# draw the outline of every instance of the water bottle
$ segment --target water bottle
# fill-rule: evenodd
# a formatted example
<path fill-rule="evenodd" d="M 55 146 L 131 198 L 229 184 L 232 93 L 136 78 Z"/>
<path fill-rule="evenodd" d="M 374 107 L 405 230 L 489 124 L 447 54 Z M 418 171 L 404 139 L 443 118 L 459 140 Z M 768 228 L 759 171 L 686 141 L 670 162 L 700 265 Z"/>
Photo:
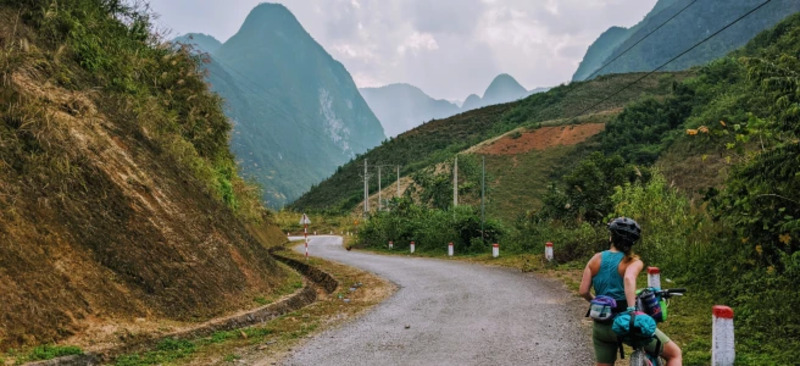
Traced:
<path fill-rule="evenodd" d="M 646 289 L 638 296 L 641 300 L 644 312 L 651 316 L 655 321 L 659 322 L 663 321 L 662 310 L 660 305 L 659 300 L 654 291 Z"/>

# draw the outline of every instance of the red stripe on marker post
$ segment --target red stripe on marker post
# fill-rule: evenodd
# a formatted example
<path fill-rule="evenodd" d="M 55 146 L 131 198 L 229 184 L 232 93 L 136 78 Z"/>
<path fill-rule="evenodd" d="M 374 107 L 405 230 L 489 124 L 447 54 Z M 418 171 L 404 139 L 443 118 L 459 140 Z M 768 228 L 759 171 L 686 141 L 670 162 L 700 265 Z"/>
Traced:
<path fill-rule="evenodd" d="M 727 319 L 732 319 L 734 318 L 734 314 L 733 309 L 727 306 L 723 306 L 717 305 L 718 306 L 713 306 L 712 311 L 712 312 L 715 317 Z"/>
<path fill-rule="evenodd" d="M 657 267 L 649 267 L 647 268 L 648 278 L 648 287 L 652 287 L 661 288 L 660 275 L 660 269 Z"/>

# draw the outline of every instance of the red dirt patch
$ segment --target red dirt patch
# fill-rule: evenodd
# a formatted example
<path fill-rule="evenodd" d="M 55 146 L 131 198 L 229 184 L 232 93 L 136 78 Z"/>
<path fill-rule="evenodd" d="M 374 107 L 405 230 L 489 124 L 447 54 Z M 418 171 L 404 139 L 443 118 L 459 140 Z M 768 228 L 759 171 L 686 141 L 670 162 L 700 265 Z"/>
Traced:
<path fill-rule="evenodd" d="M 586 140 L 590 137 L 604 130 L 606 124 L 602 123 L 591 123 L 587 124 L 550 127 L 544 127 L 528 132 L 523 132 L 518 138 L 513 138 L 514 133 L 504 136 L 493 142 L 479 148 L 478 153 L 497 155 L 516 155 L 525 153 L 532 150 L 544 150 L 551 147 L 558 146 L 569 146 L 577 144 Z"/>

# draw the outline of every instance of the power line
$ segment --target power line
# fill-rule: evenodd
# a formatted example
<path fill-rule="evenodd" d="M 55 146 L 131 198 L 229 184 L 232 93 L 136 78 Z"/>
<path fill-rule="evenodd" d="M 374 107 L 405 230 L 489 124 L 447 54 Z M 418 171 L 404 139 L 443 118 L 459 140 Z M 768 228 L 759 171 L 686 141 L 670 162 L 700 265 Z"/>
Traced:
<path fill-rule="evenodd" d="M 662 69 L 679 58 L 688 53 L 740 21 L 772 1 L 773 0 L 766 0 L 766 1 L 757 6 L 735 20 L 692 46 L 648 73 L 628 84 L 627 84 L 620 89 L 604 98 L 598 102 L 591 106 L 574 115 L 569 118 L 575 118 L 591 110 L 624 91 L 649 76 Z"/>
<path fill-rule="evenodd" d="M 699 0 L 692 0 L 689 4 L 673 15 L 668 19 L 653 30 L 640 39 L 632 45 L 623 51 L 611 60 L 596 70 L 591 74 L 584 80 L 590 80 L 595 76 L 602 70 L 609 66 L 618 59 L 653 34 L 686 10 L 697 2 Z"/>

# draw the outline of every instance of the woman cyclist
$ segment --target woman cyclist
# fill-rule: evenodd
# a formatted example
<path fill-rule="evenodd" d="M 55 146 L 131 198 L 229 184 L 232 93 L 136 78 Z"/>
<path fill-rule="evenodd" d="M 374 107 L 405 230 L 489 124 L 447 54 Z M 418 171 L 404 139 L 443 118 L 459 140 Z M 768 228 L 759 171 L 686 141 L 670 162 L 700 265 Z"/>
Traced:
<path fill-rule="evenodd" d="M 593 286 L 596 296 L 605 295 L 614 298 L 618 304 L 615 313 L 633 310 L 636 297 L 636 279 L 643 267 L 643 262 L 632 252 L 632 246 L 639 240 L 641 233 L 641 228 L 634 220 L 624 217 L 614 219 L 607 225 L 610 232 L 610 249 L 594 255 L 587 264 L 584 271 L 579 291 L 581 296 L 590 302 L 595 297 L 590 290 Z M 618 349 L 618 342 L 611 323 L 595 321 L 593 327 L 593 341 L 597 366 L 610 366 L 615 363 Z M 677 366 L 682 365 L 682 356 L 680 348 L 673 342 L 660 330 L 656 330 L 656 336 L 663 346 L 659 353 L 667 362 L 667 366 Z M 658 343 L 655 338 L 645 349 L 649 353 L 654 354 Z"/>

